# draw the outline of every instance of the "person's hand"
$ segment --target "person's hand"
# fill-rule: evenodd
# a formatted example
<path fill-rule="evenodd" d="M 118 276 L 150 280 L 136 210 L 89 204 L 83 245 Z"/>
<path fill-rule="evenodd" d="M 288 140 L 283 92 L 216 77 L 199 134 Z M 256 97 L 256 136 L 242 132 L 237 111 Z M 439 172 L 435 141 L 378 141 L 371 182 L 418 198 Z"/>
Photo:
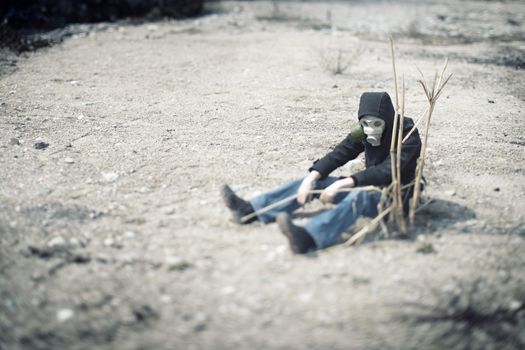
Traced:
<path fill-rule="evenodd" d="M 315 182 L 319 177 L 320 179 L 320 173 L 314 170 L 303 180 L 298 190 L 297 195 L 298 193 L 297 200 L 298 204 L 302 206 L 306 203 L 311 200 L 312 195 L 308 192 L 313 188 Z"/>
<path fill-rule="evenodd" d="M 335 181 L 332 185 L 329 186 L 321 193 L 320 198 L 321 202 L 324 204 L 332 203 L 334 201 L 335 197 L 339 192 L 340 189 L 353 187 L 354 186 L 354 182 L 352 178 L 346 178 Z"/>

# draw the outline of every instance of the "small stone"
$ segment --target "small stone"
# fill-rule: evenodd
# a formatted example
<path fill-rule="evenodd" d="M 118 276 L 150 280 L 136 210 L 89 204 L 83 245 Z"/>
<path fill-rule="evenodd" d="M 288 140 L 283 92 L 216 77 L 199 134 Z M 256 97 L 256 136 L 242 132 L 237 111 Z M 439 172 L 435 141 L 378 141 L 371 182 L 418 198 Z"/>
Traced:
<path fill-rule="evenodd" d="M 168 207 L 163 209 L 163 213 L 166 215 L 173 215 L 175 212 L 175 208 L 173 207 Z"/>
<path fill-rule="evenodd" d="M 286 251 L 287 253 L 288 249 L 287 245 L 280 245 L 275 248 L 275 250 L 276 254 L 281 255 L 283 255 Z"/>
<path fill-rule="evenodd" d="M 496 102 L 493 100 L 488 100 L 488 103 L 493 104 Z"/>
<path fill-rule="evenodd" d="M 236 290 L 235 286 L 229 285 L 230 286 L 226 286 L 221 289 L 221 293 L 225 295 L 230 295 L 235 293 L 236 291 Z"/>
<path fill-rule="evenodd" d="M 160 298 L 161 302 L 166 303 L 166 304 L 171 303 L 172 299 L 169 295 L 163 294 Z"/>
<path fill-rule="evenodd" d="M 53 248 L 64 247 L 66 244 L 66 240 L 61 236 L 57 236 L 53 238 L 52 238 L 47 244 L 48 247 Z"/>
<path fill-rule="evenodd" d="M 426 254 L 431 254 L 436 253 L 436 251 L 434 247 L 431 243 L 424 243 L 420 245 L 416 250 L 417 253 Z"/>
<path fill-rule="evenodd" d="M 509 304 L 509 309 L 513 312 L 521 308 L 523 304 L 520 301 L 516 300 L 512 300 Z"/>
<path fill-rule="evenodd" d="M 34 281 L 39 281 L 43 279 L 44 277 L 42 273 L 37 271 L 36 271 L 31 274 L 31 279 Z"/>
<path fill-rule="evenodd" d="M 134 256 L 129 254 L 124 256 L 123 257 L 121 260 L 123 265 L 129 264 L 128 265 L 134 264 L 137 260 L 138 259 Z"/>
<path fill-rule="evenodd" d="M 499 189 L 501 188 L 498 187 L 494 188 L 495 193 L 496 192 L 499 192 L 501 190 Z"/>
<path fill-rule="evenodd" d="M 312 300 L 313 296 L 311 293 L 302 293 L 298 295 L 298 300 L 304 303 L 308 303 Z"/>
<path fill-rule="evenodd" d="M 138 189 L 139 194 L 140 193 L 147 193 L 151 192 L 151 189 L 149 188 L 150 187 L 144 186 Z"/>
<path fill-rule="evenodd" d="M 64 322 L 70 319 L 74 316 L 74 311 L 70 309 L 62 309 L 57 312 L 56 317 L 59 322 Z"/>
<path fill-rule="evenodd" d="M 114 172 L 103 172 L 101 173 L 102 179 L 106 182 L 112 182 L 116 181 L 119 177 L 118 173 Z"/>
<path fill-rule="evenodd" d="M 181 271 L 187 269 L 190 265 L 190 264 L 178 256 L 169 256 L 165 258 L 165 263 L 168 269 L 168 270 L 177 271 Z"/>
<path fill-rule="evenodd" d="M 124 238 L 131 239 L 135 237 L 135 233 L 132 231 L 128 231 L 124 233 Z"/>
<path fill-rule="evenodd" d="M 454 190 L 448 190 L 444 192 L 445 194 L 446 195 L 450 197 L 454 196 L 456 195 L 456 191 Z"/>
<path fill-rule="evenodd" d="M 69 244 L 74 247 L 77 247 L 82 245 L 82 243 L 76 238 L 73 238 L 69 239 Z"/>
<path fill-rule="evenodd" d="M 42 141 L 39 141 L 34 144 L 34 148 L 37 149 L 46 149 L 49 145 L 50 144 Z"/>
<path fill-rule="evenodd" d="M 70 157 L 65 157 L 63 161 L 68 164 L 72 164 L 74 163 L 74 159 Z"/>
<path fill-rule="evenodd" d="M 11 138 L 9 142 L 10 145 L 20 145 L 20 140 L 16 138 Z"/>
<path fill-rule="evenodd" d="M 205 323 L 198 323 L 198 324 L 194 326 L 194 331 L 197 332 L 201 332 L 205 330 L 207 326 L 206 325 Z"/>

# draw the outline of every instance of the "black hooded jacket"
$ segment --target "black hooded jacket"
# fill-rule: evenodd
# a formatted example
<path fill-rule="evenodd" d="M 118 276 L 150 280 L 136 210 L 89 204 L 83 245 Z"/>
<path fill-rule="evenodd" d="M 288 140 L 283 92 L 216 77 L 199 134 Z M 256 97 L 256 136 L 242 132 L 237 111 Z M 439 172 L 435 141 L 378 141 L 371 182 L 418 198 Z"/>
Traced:
<path fill-rule="evenodd" d="M 362 186 L 373 185 L 381 187 L 391 184 L 391 167 L 390 148 L 395 111 L 390 98 L 386 92 L 366 92 L 361 96 L 358 114 L 359 119 L 365 116 L 375 116 L 385 121 L 385 128 L 381 138 L 381 145 L 373 146 L 365 140 L 357 142 L 353 140 L 350 134 L 330 152 L 322 158 L 315 161 L 309 171 L 316 170 L 321 174 L 321 178 L 328 176 L 332 171 L 358 156 L 361 152 L 365 151 L 365 159 L 366 169 L 351 175 L 356 186 Z M 416 166 L 421 147 L 421 142 L 418 131 L 416 129 L 402 145 L 401 154 L 401 180 L 404 185 L 414 180 Z M 403 138 L 407 135 L 414 125 L 412 118 L 404 117 Z"/>

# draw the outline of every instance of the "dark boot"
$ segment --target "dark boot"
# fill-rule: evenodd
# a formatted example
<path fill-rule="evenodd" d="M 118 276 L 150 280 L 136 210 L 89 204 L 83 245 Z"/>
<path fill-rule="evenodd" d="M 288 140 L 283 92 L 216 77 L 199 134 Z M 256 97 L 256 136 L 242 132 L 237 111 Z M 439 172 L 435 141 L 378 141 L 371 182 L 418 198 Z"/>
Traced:
<path fill-rule="evenodd" d="M 316 247 L 315 243 L 312 238 L 306 230 L 302 227 L 293 224 L 290 214 L 286 213 L 280 213 L 276 219 L 278 225 L 281 231 L 287 238 L 289 242 L 292 251 L 297 254 L 305 254 L 311 249 Z"/>
<path fill-rule="evenodd" d="M 227 185 L 223 185 L 221 189 L 221 196 L 225 204 L 232 212 L 234 221 L 239 224 L 248 224 L 257 220 L 257 217 L 252 218 L 243 222 L 241 219 L 243 217 L 254 212 L 252 205 L 235 194 L 231 188 Z"/>

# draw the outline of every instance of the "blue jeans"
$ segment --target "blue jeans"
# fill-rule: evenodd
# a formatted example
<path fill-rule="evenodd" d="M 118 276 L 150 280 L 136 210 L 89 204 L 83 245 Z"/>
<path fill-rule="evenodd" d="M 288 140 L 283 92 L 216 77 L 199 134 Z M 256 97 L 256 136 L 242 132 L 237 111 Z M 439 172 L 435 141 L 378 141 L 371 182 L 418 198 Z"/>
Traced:
<path fill-rule="evenodd" d="M 361 215 L 369 217 L 373 217 L 377 215 L 377 208 L 381 195 L 379 192 L 366 191 L 355 191 L 351 192 L 341 192 L 336 195 L 334 201 L 335 207 L 325 211 L 311 218 L 304 227 L 311 236 L 316 244 L 317 248 L 324 248 L 339 243 L 342 235 Z M 251 205 L 257 211 L 271 204 L 297 193 L 303 179 L 298 179 L 282 186 L 274 190 L 260 195 L 250 200 Z M 265 224 L 274 222 L 277 215 L 281 212 L 291 213 L 300 207 L 296 200 L 292 200 L 265 213 L 258 215 L 258 219 Z M 323 180 L 320 180 L 315 183 L 314 189 L 324 189 L 332 184 L 340 178 L 335 177 L 328 177 Z M 315 194 L 313 198 L 318 198 L 320 194 Z"/>

